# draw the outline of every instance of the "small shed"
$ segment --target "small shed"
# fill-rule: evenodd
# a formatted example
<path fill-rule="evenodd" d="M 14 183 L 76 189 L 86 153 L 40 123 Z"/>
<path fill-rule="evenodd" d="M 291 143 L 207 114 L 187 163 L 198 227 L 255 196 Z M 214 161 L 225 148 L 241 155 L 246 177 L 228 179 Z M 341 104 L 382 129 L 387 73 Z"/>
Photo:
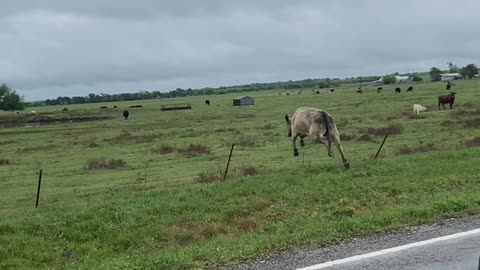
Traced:
<path fill-rule="evenodd" d="M 255 105 L 254 98 L 253 98 L 249 96 L 243 96 L 233 99 L 233 106 L 240 106 L 251 105 Z"/>
<path fill-rule="evenodd" d="M 441 74 L 441 81 L 448 81 L 460 79 L 463 79 L 463 76 L 461 74 L 457 73 L 443 73 L 445 74 Z"/>

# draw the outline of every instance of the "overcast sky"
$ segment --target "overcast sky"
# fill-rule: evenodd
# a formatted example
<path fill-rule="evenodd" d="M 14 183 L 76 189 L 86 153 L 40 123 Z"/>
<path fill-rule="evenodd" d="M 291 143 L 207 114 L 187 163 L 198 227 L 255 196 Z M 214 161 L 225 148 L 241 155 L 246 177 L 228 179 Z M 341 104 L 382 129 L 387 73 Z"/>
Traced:
<path fill-rule="evenodd" d="M 470 63 L 480 64 L 480 0 L 449 1 L 439 0 L 290 0 L 141 0 L 133 1 L 111 0 L 2 0 L 0 12 L 0 82 L 5 82 L 29 100 L 35 100 L 63 96 L 86 95 L 90 93 L 113 93 L 160 90 L 167 91 L 177 88 L 195 88 L 224 86 L 256 82 L 285 81 L 310 78 L 366 76 L 397 72 L 428 71 L 432 65 L 444 69 L 449 61 L 460 66 Z"/>

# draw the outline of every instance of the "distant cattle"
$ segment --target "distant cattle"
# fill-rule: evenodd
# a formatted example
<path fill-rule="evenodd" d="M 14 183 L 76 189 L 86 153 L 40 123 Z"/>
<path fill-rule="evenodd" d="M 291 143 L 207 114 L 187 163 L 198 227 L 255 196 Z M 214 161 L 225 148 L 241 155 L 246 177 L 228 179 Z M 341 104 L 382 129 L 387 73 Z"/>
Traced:
<path fill-rule="evenodd" d="M 99 108 L 104 109 L 109 108 L 106 106 L 102 106 Z"/>
<path fill-rule="evenodd" d="M 382 87 L 378 87 L 377 89 L 377 93 L 381 93 L 383 89 Z"/>
<path fill-rule="evenodd" d="M 67 108 L 63 108 L 62 111 L 69 111 L 69 109 Z"/>
<path fill-rule="evenodd" d="M 317 89 L 316 94 L 320 94 L 320 90 L 319 92 Z"/>
<path fill-rule="evenodd" d="M 396 89 L 395 87 L 395 93 L 401 93 L 401 88 L 397 87 Z"/>
<path fill-rule="evenodd" d="M 409 86 L 407 90 L 407 92 L 413 91 L 413 86 Z"/>
<path fill-rule="evenodd" d="M 143 106 L 141 105 L 131 105 L 130 108 L 143 108 Z"/>
<path fill-rule="evenodd" d="M 287 123 L 288 137 L 292 137 L 293 143 L 293 152 L 295 157 L 299 155 L 296 143 L 297 138 L 300 137 L 300 143 L 303 148 L 304 144 L 304 138 L 308 136 L 309 137 L 316 142 L 326 145 L 329 157 L 334 157 L 332 150 L 332 142 L 336 146 L 341 155 L 344 167 L 347 169 L 350 167 L 349 163 L 344 154 L 342 146 L 341 147 L 340 137 L 332 116 L 326 112 L 315 108 L 307 107 L 300 107 L 295 112 L 291 118 L 287 115 L 284 116 Z"/>
<path fill-rule="evenodd" d="M 300 94 L 304 91 L 299 91 L 298 94 Z"/>
<path fill-rule="evenodd" d="M 450 105 L 450 109 L 452 109 L 455 99 L 456 92 L 452 92 L 446 95 L 442 95 L 438 96 L 438 110 L 440 110 L 440 105 L 442 105 L 443 109 L 447 109 L 445 107 L 445 104 L 449 104 Z"/>
<path fill-rule="evenodd" d="M 419 104 L 414 104 L 413 107 L 413 112 L 417 115 L 421 113 L 419 112 L 427 111 L 427 108 Z"/>
<path fill-rule="evenodd" d="M 116 104 L 115 106 L 114 104 L 113 108 L 117 108 Z"/>
<path fill-rule="evenodd" d="M 330 92 L 334 92 L 336 90 L 332 88 L 331 90 L 330 88 Z"/>
<path fill-rule="evenodd" d="M 209 106 L 210 106 L 210 101 L 209 100 L 205 100 L 205 104 Z"/>
<path fill-rule="evenodd" d="M 280 92 L 277 94 L 281 95 L 283 93 Z"/>
<path fill-rule="evenodd" d="M 124 120 L 128 120 L 129 115 L 129 111 L 128 110 L 125 110 L 124 112 L 123 110 L 123 114 Z"/>
<path fill-rule="evenodd" d="M 360 89 L 360 88 L 355 92 L 361 94 L 363 93 L 363 89 Z"/>
<path fill-rule="evenodd" d="M 289 95 L 289 93 L 286 93 L 286 95 Z"/>

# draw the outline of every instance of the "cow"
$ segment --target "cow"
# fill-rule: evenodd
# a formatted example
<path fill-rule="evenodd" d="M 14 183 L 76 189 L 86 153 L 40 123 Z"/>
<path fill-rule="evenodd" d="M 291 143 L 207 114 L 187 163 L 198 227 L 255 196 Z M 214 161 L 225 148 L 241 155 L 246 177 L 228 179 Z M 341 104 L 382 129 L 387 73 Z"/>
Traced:
<path fill-rule="evenodd" d="M 381 93 L 383 89 L 382 87 L 378 87 L 377 89 L 377 93 Z"/>
<path fill-rule="evenodd" d="M 396 89 L 395 87 L 395 93 L 401 93 L 401 88 L 397 87 Z"/>
<path fill-rule="evenodd" d="M 345 169 L 349 169 L 350 167 L 349 163 L 344 154 L 341 144 L 339 134 L 333 119 L 329 113 L 316 108 L 308 107 L 300 107 L 295 112 L 291 118 L 287 115 L 284 116 L 287 124 L 288 137 L 292 137 L 293 147 L 293 153 L 295 157 L 299 156 L 298 150 L 296 146 L 297 137 L 300 137 L 300 144 L 302 148 L 304 145 L 304 138 L 308 136 L 309 137 L 316 142 L 326 145 L 329 157 L 334 157 L 334 153 L 332 151 L 332 142 L 336 146 L 341 155 Z"/>
<path fill-rule="evenodd" d="M 407 90 L 407 92 L 413 91 L 413 89 L 414 91 L 413 86 L 409 86 Z"/>
<path fill-rule="evenodd" d="M 288 91 L 286 94 L 287 95 L 289 95 Z"/>
<path fill-rule="evenodd" d="M 129 111 L 128 110 L 124 110 L 123 112 L 124 120 L 128 120 L 129 115 Z"/>
<path fill-rule="evenodd" d="M 329 90 L 331 91 L 329 92 L 334 92 L 336 90 L 333 88 Z"/>
<path fill-rule="evenodd" d="M 143 108 L 143 105 L 131 105 L 130 108 Z"/>
<path fill-rule="evenodd" d="M 445 108 L 445 104 L 449 104 L 450 105 L 450 109 L 452 109 L 453 103 L 454 105 L 455 97 L 456 93 L 454 92 L 450 92 L 450 93 L 446 95 L 442 95 L 438 96 L 438 110 L 440 110 L 440 105 L 442 105 L 444 110 Z"/>
<path fill-rule="evenodd" d="M 302 92 L 303 91 L 299 91 L 298 94 L 301 94 Z"/>
<path fill-rule="evenodd" d="M 112 107 L 116 109 L 117 107 L 117 105 L 115 105 Z"/>
<path fill-rule="evenodd" d="M 420 113 L 420 112 L 427 111 L 427 108 L 419 104 L 414 104 L 413 107 L 413 112 L 417 115 L 421 114 Z"/>
<path fill-rule="evenodd" d="M 320 90 L 319 92 L 317 89 L 316 94 L 320 94 Z"/>
<path fill-rule="evenodd" d="M 62 111 L 69 111 L 69 109 L 65 107 L 65 108 L 62 109 Z"/>
<path fill-rule="evenodd" d="M 104 109 L 109 108 L 106 106 L 102 106 L 99 108 Z"/>
<path fill-rule="evenodd" d="M 209 100 L 205 100 L 205 104 L 209 106 L 210 106 L 210 101 Z"/>
<path fill-rule="evenodd" d="M 355 92 L 361 94 L 363 93 L 363 90 L 360 88 Z"/>

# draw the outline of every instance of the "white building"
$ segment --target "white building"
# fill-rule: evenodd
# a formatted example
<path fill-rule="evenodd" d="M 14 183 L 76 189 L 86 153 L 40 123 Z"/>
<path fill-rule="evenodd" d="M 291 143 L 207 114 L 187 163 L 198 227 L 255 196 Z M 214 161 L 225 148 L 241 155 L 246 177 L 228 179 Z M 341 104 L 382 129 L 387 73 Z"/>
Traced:
<path fill-rule="evenodd" d="M 396 82 L 397 83 L 403 83 L 408 82 L 410 81 L 410 77 L 408 76 L 401 76 L 397 75 L 395 76 Z"/>
<path fill-rule="evenodd" d="M 459 79 L 463 79 L 463 76 L 461 74 L 457 73 L 444 73 L 446 74 L 441 74 L 441 81 L 447 81 Z"/>

